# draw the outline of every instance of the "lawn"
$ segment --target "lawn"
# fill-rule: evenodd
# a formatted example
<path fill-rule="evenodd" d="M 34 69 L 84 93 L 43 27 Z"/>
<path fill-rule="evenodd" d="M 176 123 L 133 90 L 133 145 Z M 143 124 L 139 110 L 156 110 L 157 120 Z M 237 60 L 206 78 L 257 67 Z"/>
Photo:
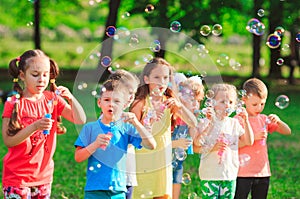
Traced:
<path fill-rule="evenodd" d="M 281 119 L 289 124 L 292 130 L 292 136 L 282 136 L 277 133 L 270 135 L 268 139 L 270 161 L 272 173 L 270 190 L 268 198 L 272 199 L 285 198 L 285 199 L 300 198 L 300 166 L 298 162 L 300 158 L 300 138 L 299 129 L 300 123 L 299 116 L 300 112 L 297 104 L 300 100 L 299 89 L 297 86 L 291 86 L 281 85 L 272 81 L 267 83 L 270 88 L 269 96 L 266 107 L 264 111 L 265 114 L 275 113 L 279 115 Z M 54 157 L 55 163 L 55 167 L 54 180 L 52 190 L 52 198 L 57 199 L 61 198 L 76 199 L 83 198 L 83 190 L 85 183 L 85 170 L 86 162 L 78 163 L 74 162 L 74 148 L 73 144 L 78 135 L 81 126 L 76 126 L 67 121 L 63 121 L 68 130 L 67 134 L 59 135 L 57 149 Z M 184 172 L 190 174 L 191 178 L 191 183 L 187 185 L 182 186 L 182 198 L 188 198 L 188 195 L 195 193 L 201 197 L 201 191 L 199 187 L 198 167 L 199 165 L 199 156 L 195 154 L 188 156 L 184 164 L 185 170 Z M 83 105 L 86 111 L 89 121 L 96 120 L 98 109 L 95 109 L 93 98 L 77 97 Z M 276 97 L 281 94 L 285 94 L 290 98 L 290 103 L 287 108 L 282 110 L 277 108 L 274 104 Z M 3 143 L 0 147 L 0 156 L 3 157 L 7 150 Z M 76 87 L 73 93 L 81 93 L 80 96 L 86 96 L 89 91 L 80 90 L 75 91 Z M 8 83 L 0 82 L 1 87 L 9 88 L 12 84 Z M 72 90 L 72 83 L 63 83 Z M 0 103 L 0 111 L 2 114 L 4 104 Z M 240 82 L 239 79 L 234 82 Z M 1 192 L 0 197 L 3 197 Z M 0 141 L 2 143 L 2 137 Z M 2 164 L 2 159 L 0 163 Z"/>

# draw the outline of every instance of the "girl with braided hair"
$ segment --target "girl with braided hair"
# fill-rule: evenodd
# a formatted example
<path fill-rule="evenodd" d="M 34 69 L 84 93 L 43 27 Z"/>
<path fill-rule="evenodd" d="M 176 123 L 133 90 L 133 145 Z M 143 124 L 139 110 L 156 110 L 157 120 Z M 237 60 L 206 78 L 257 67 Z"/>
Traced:
<path fill-rule="evenodd" d="M 56 148 L 56 135 L 59 131 L 57 118 L 61 116 L 76 124 L 83 124 L 86 120 L 86 116 L 82 107 L 79 103 L 67 88 L 63 86 L 56 86 L 55 80 L 59 73 L 59 68 L 55 61 L 51 59 L 41 50 L 28 50 L 19 57 L 10 61 L 9 66 L 9 73 L 13 78 L 14 85 L 13 89 L 16 94 L 9 100 L 5 102 L 4 109 L 2 116 L 2 134 L 4 143 L 8 148 L 8 153 L 4 156 L 2 182 L 4 198 L 35 198 L 39 199 L 44 198 L 50 198 L 51 190 L 51 184 L 53 180 L 54 163 L 52 159 Z M 19 79 L 23 81 L 22 88 L 19 83 Z M 50 91 L 46 90 L 48 85 L 50 81 Z M 51 116 L 48 119 L 45 115 Z"/>

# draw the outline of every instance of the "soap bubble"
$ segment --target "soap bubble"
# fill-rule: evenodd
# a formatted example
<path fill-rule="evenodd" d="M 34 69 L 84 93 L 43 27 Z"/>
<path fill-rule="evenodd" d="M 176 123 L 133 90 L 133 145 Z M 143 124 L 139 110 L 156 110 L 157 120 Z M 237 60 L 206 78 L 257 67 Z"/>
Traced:
<path fill-rule="evenodd" d="M 151 42 L 150 47 L 149 47 L 152 52 L 159 52 L 161 48 L 161 44 L 159 40 L 153 40 L 155 41 Z"/>
<path fill-rule="evenodd" d="M 191 183 L 191 179 L 190 174 L 186 173 L 185 172 L 182 176 L 182 183 L 185 185 L 189 185 Z"/>
<path fill-rule="evenodd" d="M 279 47 L 281 43 L 281 37 L 276 34 L 270 34 L 267 39 L 267 42 L 266 43 L 268 47 L 274 49 Z"/>
<path fill-rule="evenodd" d="M 283 27 L 279 26 L 275 28 L 274 34 L 278 35 L 279 37 L 283 36 L 283 35 L 285 31 L 285 29 Z"/>
<path fill-rule="evenodd" d="M 239 166 L 242 167 L 248 165 L 251 158 L 250 155 L 246 154 L 240 154 L 239 157 Z"/>
<path fill-rule="evenodd" d="M 212 29 L 212 34 L 216 36 L 219 36 L 222 32 L 222 26 L 219 24 L 215 24 Z"/>
<path fill-rule="evenodd" d="M 130 13 L 128 12 L 126 12 L 122 14 L 121 18 L 124 19 L 128 19 L 130 17 Z"/>
<path fill-rule="evenodd" d="M 219 55 L 216 61 L 218 65 L 223 66 L 227 66 L 229 63 L 229 56 L 227 54 L 223 53 Z"/>
<path fill-rule="evenodd" d="M 289 104 L 289 100 L 288 96 L 284 95 L 281 95 L 277 97 L 275 103 L 275 104 L 278 108 L 283 109 L 287 108 Z"/>
<path fill-rule="evenodd" d="M 145 9 L 145 12 L 149 14 L 153 12 L 155 8 L 152 4 L 148 4 Z"/>
<path fill-rule="evenodd" d="M 106 35 L 109 37 L 113 37 L 114 36 L 116 32 L 116 28 L 113 26 L 108 26 L 106 29 Z"/>
<path fill-rule="evenodd" d="M 207 25 L 203 25 L 200 29 L 200 34 L 204 36 L 208 36 L 210 34 L 211 30 L 211 28 Z"/>
<path fill-rule="evenodd" d="M 188 194 L 188 199 L 198 199 L 198 195 L 194 192 Z"/>
<path fill-rule="evenodd" d="M 257 15 L 260 17 L 263 17 L 264 15 L 264 11 L 265 13 L 264 9 L 260 9 L 257 11 Z"/>
<path fill-rule="evenodd" d="M 192 49 L 193 45 L 190 43 L 186 43 L 184 48 L 186 51 L 190 51 Z"/>
<path fill-rule="evenodd" d="M 107 67 L 109 67 L 110 66 L 112 61 L 110 57 L 108 56 L 104 56 L 101 60 L 101 62 L 102 66 Z"/>
<path fill-rule="evenodd" d="M 173 21 L 170 25 L 170 30 L 173 32 L 180 32 L 181 28 L 181 23 L 177 21 Z"/>
<path fill-rule="evenodd" d="M 283 65 L 284 61 L 284 59 L 282 58 L 278 58 L 276 62 L 276 64 L 280 66 Z"/>
<path fill-rule="evenodd" d="M 298 32 L 296 36 L 296 41 L 299 42 L 300 42 L 300 32 Z"/>

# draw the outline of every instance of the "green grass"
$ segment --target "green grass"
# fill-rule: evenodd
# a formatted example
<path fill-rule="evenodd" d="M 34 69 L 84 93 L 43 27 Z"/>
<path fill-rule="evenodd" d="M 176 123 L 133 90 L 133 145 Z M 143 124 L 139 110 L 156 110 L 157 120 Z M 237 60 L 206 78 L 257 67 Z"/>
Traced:
<path fill-rule="evenodd" d="M 270 89 L 269 97 L 264 112 L 266 114 L 274 113 L 279 115 L 282 120 L 288 123 L 292 130 L 292 136 L 283 136 L 277 133 L 272 134 L 268 137 L 269 155 L 272 173 L 271 182 L 268 198 L 273 199 L 283 198 L 285 199 L 300 198 L 300 166 L 298 162 L 300 158 L 300 131 L 299 126 L 300 126 L 298 102 L 300 101 L 299 88 L 295 86 L 280 85 L 272 81 L 267 82 Z M 76 163 L 74 159 L 74 148 L 73 144 L 78 135 L 81 126 L 76 126 L 66 120 L 64 123 L 68 130 L 67 134 L 58 136 L 57 150 L 54 156 L 55 166 L 54 180 L 52 190 L 52 198 L 57 199 L 61 198 L 78 199 L 83 198 L 83 191 L 85 184 L 85 176 L 86 162 L 80 163 Z M 196 154 L 189 155 L 184 163 L 184 172 L 189 173 L 192 180 L 190 185 L 182 185 L 182 194 L 181 198 L 187 198 L 189 193 L 196 193 L 201 197 L 201 192 L 199 184 L 200 181 L 198 176 L 199 156 Z M 97 117 L 89 110 L 100 111 L 94 109 L 94 100 L 92 104 L 90 98 L 80 97 L 78 99 L 83 105 L 90 121 Z M 276 97 L 281 94 L 289 95 L 290 103 L 287 108 L 282 110 L 277 108 L 274 104 Z M 0 156 L 3 157 L 7 150 L 4 144 L 0 144 Z M 4 87 L 8 88 L 12 85 L 9 83 L 0 82 L 0 87 Z M 64 83 L 72 90 L 72 83 L 68 82 Z M 86 96 L 88 92 L 81 91 L 77 93 L 82 92 L 82 96 Z M 0 104 L 0 112 L 2 113 L 4 104 Z M 3 143 L 1 137 L 0 142 Z M 2 158 L 0 162 L 2 166 Z M 1 198 L 3 193 L 0 193 Z M 239 82 L 237 79 L 235 82 Z"/>

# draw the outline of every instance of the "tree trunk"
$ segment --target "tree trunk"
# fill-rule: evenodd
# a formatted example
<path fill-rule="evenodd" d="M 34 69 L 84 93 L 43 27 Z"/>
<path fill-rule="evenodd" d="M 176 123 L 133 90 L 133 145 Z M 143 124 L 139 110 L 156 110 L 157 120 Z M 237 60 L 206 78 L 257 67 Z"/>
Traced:
<path fill-rule="evenodd" d="M 252 72 L 252 76 L 255 77 L 259 78 L 260 76 L 260 68 L 259 61 L 261 56 L 260 52 L 261 46 L 261 36 L 256 36 L 258 35 L 253 34 L 252 44 L 253 52 L 252 58 L 253 62 L 252 65 L 253 69 Z M 254 0 L 254 17 L 257 13 L 255 12 L 260 9 L 263 2 L 262 0 Z"/>
<path fill-rule="evenodd" d="M 40 0 L 36 0 L 34 3 L 34 39 L 35 49 L 41 49 L 41 45 L 40 30 Z"/>
<path fill-rule="evenodd" d="M 260 51 L 261 45 L 260 47 L 261 41 L 261 36 L 258 36 L 253 34 L 253 56 L 252 54 L 253 62 L 253 67 L 252 76 L 255 77 L 259 78 L 260 76 L 260 67 L 259 63 L 260 57 Z"/>
<path fill-rule="evenodd" d="M 268 18 L 269 22 L 269 28 L 270 34 L 274 33 L 275 29 L 282 24 L 282 21 L 283 13 L 281 8 L 283 7 L 282 3 L 284 3 L 282 1 L 272 0 L 270 3 L 270 13 Z M 274 49 L 270 49 L 271 52 L 270 57 L 270 66 L 269 75 L 267 75 L 271 78 L 282 78 L 281 69 L 276 63 L 278 58 L 280 58 L 280 52 L 281 44 L 279 47 Z"/>
<path fill-rule="evenodd" d="M 169 21 L 168 16 L 166 16 L 167 12 L 168 4 L 168 0 L 160 0 L 159 2 L 160 6 L 157 9 L 159 13 L 160 18 L 159 23 L 159 27 L 168 28 L 169 24 L 168 25 Z M 165 58 L 166 47 L 166 43 L 169 36 L 170 35 L 163 34 L 162 35 L 160 31 L 160 33 L 158 33 L 158 39 L 160 42 L 161 47 L 159 51 L 157 52 L 155 52 L 155 57 L 158 57 Z"/>
<path fill-rule="evenodd" d="M 101 75 L 99 82 L 106 80 L 110 73 L 109 72 L 107 67 L 102 65 L 101 61 L 103 57 L 107 56 L 111 58 L 112 60 L 113 41 L 113 39 L 108 36 L 104 30 L 104 33 L 102 41 L 101 54 L 98 65 L 97 70 L 97 74 L 100 75 Z M 110 0 L 109 5 L 109 12 L 106 23 L 105 27 L 105 31 L 107 27 L 112 26 L 116 27 L 118 11 L 121 1 L 122 0 Z"/>

